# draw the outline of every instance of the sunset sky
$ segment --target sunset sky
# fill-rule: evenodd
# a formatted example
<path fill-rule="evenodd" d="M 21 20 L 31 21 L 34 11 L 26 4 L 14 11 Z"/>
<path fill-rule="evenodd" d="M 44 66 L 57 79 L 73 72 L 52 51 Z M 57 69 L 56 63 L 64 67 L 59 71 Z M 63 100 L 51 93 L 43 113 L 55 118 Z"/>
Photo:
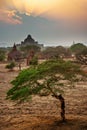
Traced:
<path fill-rule="evenodd" d="M 3 42 L 3 46 L 13 45 L 15 41 L 15 43 L 19 43 L 26 38 L 28 34 L 31 34 L 34 39 L 38 41 L 38 42 L 48 46 L 55 45 L 63 45 L 65 46 L 70 45 L 74 42 L 73 41 L 77 42 L 81 42 L 86 44 L 87 46 L 87 0 L 0 0 L 0 45 L 1 47 Z"/>

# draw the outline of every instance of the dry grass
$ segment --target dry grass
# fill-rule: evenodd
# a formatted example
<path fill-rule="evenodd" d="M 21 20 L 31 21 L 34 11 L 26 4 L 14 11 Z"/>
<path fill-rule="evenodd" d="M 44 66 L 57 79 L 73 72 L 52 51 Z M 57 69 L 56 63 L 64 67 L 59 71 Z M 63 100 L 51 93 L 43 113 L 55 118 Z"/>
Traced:
<path fill-rule="evenodd" d="M 59 112 L 60 114 L 60 105 L 58 101 L 50 96 L 46 97 L 41 97 L 35 96 L 32 101 L 33 102 L 29 102 L 21 104 L 17 104 L 11 101 L 5 99 L 6 95 L 6 92 L 12 87 L 10 83 L 11 80 L 15 77 L 16 77 L 19 72 L 17 68 L 13 72 L 9 72 L 9 71 L 5 69 L 5 64 L 0 64 L 0 118 L 0 130 L 87 130 L 87 82 L 81 82 L 76 85 L 76 87 L 71 90 L 72 89 L 67 89 L 65 92 L 66 110 L 66 115 L 67 121 L 64 123 L 61 122 Z"/>

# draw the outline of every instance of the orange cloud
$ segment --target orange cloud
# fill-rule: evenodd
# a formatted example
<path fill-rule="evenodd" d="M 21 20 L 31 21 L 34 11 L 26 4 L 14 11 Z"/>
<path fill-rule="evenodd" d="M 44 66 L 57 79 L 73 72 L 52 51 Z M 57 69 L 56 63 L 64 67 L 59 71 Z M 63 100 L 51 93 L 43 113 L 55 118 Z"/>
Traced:
<path fill-rule="evenodd" d="M 16 10 L 14 5 L 13 0 L 12 1 L 10 0 L 2 0 L 4 1 L 0 1 L 0 21 L 7 23 L 14 24 L 21 24 L 22 23 L 21 19 L 23 19 L 21 17 L 17 15 L 17 10 Z"/>
<path fill-rule="evenodd" d="M 4 22 L 3 21 L 6 23 L 15 24 L 21 24 L 21 19 L 18 15 L 17 17 L 15 10 L 10 11 L 8 10 L 1 10 L 0 8 L 0 21 Z"/>
<path fill-rule="evenodd" d="M 0 21 L 2 18 L 3 22 L 4 20 L 11 23 L 12 20 L 12 23 L 20 24 L 21 22 L 21 18 L 17 16 L 16 12 L 23 13 L 27 15 L 39 16 L 53 19 L 55 20 L 60 19 L 64 19 L 71 21 L 85 20 L 83 19 L 87 20 L 87 13 L 86 15 L 87 9 L 87 0 L 57 0 L 27 0 L 2 0 L 4 1 L 0 1 L 0 6 L 2 10 L 1 12 L 0 10 Z M 9 15 L 10 13 L 10 17 Z M 14 17 L 15 15 L 15 19 Z M 7 18 L 4 18 L 5 17 Z"/>

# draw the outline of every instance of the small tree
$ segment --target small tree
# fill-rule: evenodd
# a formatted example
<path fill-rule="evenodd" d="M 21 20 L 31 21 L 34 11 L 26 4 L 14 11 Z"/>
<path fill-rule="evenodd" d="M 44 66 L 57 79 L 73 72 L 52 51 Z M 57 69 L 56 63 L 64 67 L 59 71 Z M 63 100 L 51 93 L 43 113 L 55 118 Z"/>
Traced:
<path fill-rule="evenodd" d="M 61 117 L 64 122 L 65 120 L 65 101 L 63 96 L 62 93 L 64 90 L 64 86 L 71 85 L 73 85 L 73 83 L 79 80 L 79 75 L 86 76 L 82 71 L 81 72 L 80 66 L 78 66 L 68 61 L 68 62 L 61 60 L 50 60 L 45 62 L 44 62 L 41 64 L 40 64 L 35 68 L 32 67 L 28 69 L 26 69 L 20 72 L 18 76 L 11 82 L 13 86 L 14 87 L 10 89 L 7 94 L 7 98 L 10 98 L 12 100 L 24 101 L 24 100 L 28 99 L 33 95 L 39 95 L 44 92 L 45 94 L 45 96 L 49 94 L 56 98 L 60 101 L 61 105 Z M 62 81 L 67 81 L 67 84 L 64 84 L 66 83 Z"/>
<path fill-rule="evenodd" d="M 36 56 L 34 56 L 30 62 L 30 66 L 31 65 L 35 66 L 38 65 L 38 57 Z"/>
<path fill-rule="evenodd" d="M 7 65 L 6 66 L 7 69 L 12 70 L 13 70 L 14 66 L 15 68 L 15 64 L 16 63 L 12 62 Z"/>
<path fill-rule="evenodd" d="M 6 51 L 5 53 L 5 50 L 0 49 L 0 61 L 4 61 L 6 56 L 5 55 Z"/>

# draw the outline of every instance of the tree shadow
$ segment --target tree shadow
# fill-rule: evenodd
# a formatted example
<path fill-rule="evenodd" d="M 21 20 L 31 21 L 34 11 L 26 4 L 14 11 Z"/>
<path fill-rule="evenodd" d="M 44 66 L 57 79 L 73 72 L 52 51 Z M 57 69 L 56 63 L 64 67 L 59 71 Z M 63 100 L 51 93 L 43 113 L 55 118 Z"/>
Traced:
<path fill-rule="evenodd" d="M 54 121 L 51 123 L 42 123 L 32 126 L 31 130 L 87 130 L 87 122 L 83 122 L 85 121 L 70 119 L 72 120 L 66 120 L 65 122 L 59 121 Z M 26 130 L 28 130 L 27 128 Z"/>

